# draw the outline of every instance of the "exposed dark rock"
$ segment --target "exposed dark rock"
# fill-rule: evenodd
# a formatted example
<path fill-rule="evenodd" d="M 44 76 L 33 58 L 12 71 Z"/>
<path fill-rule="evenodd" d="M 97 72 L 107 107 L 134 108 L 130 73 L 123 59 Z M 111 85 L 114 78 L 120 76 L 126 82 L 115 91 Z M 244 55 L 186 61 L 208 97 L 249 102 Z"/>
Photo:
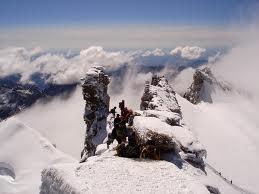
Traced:
<path fill-rule="evenodd" d="M 109 113 L 109 104 L 110 98 L 107 92 L 108 85 L 110 81 L 108 75 L 104 73 L 103 67 L 96 66 L 91 68 L 87 73 L 85 77 L 82 81 L 83 81 L 82 85 L 83 97 L 85 101 L 85 107 L 84 120 L 86 124 L 86 132 L 84 144 L 84 148 L 81 154 L 81 162 L 85 161 L 87 157 L 94 155 L 96 150 L 97 145 L 101 144 L 107 135 L 106 127 L 107 125 L 107 117 Z"/>
<path fill-rule="evenodd" d="M 188 90 L 184 95 L 184 99 L 185 98 L 189 101 L 194 104 L 197 104 L 200 100 L 200 93 L 202 89 L 204 81 L 204 78 L 202 72 L 200 70 L 196 70 L 196 71 L 193 76 L 193 82 Z"/>
<path fill-rule="evenodd" d="M 231 89 L 230 85 L 228 83 L 224 82 L 219 82 L 215 77 L 211 71 L 212 70 L 208 67 L 204 67 L 206 68 L 196 70 L 193 76 L 193 82 L 186 92 L 183 97 L 185 98 L 192 103 L 195 104 L 199 103 L 201 101 L 209 102 L 211 103 L 212 101 L 211 94 L 211 89 L 213 89 L 217 87 L 225 91 L 230 91 Z"/>
<path fill-rule="evenodd" d="M 8 163 L 0 162 L 0 175 L 3 176 L 8 176 L 12 178 L 12 179 L 16 179 L 14 178 L 16 177 L 14 168 L 9 164 Z"/>
<path fill-rule="evenodd" d="M 206 187 L 211 194 L 220 194 L 220 192 L 218 188 L 208 185 L 206 185 Z"/>

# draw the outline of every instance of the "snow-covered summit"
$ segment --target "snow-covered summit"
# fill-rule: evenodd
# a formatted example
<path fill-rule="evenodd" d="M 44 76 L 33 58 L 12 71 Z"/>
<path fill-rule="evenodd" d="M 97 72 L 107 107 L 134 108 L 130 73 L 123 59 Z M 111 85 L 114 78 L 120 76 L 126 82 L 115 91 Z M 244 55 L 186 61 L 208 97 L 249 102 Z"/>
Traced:
<path fill-rule="evenodd" d="M 192 175 L 192 176 L 179 168 L 172 163 L 164 161 L 136 160 L 112 156 L 95 156 L 88 158 L 87 162 L 82 164 L 66 165 L 57 165 L 44 169 L 41 190 L 41 194 L 60 193 L 74 193 L 78 194 L 91 193 L 195 193 L 204 194 L 209 192 L 203 184 L 197 180 L 197 177 L 193 174 L 201 172 L 193 169 L 189 171 Z"/>

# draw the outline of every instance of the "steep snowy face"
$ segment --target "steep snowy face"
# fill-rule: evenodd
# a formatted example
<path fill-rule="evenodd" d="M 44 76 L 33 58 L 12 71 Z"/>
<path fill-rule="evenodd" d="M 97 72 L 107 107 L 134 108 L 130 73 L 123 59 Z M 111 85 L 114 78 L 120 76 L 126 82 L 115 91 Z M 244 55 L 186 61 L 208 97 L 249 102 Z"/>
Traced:
<path fill-rule="evenodd" d="M 202 69 L 197 69 L 193 75 L 193 81 L 191 85 L 186 92 L 183 97 L 187 99 L 189 101 L 194 104 L 196 104 L 202 101 L 207 102 L 212 102 L 211 92 L 217 88 L 224 91 L 230 91 L 231 89 L 230 85 L 227 83 L 222 81 L 218 81 L 215 77 L 211 71 L 209 67 L 206 67 Z"/>
<path fill-rule="evenodd" d="M 233 181 L 233 184 L 237 185 L 251 191 L 250 193 L 259 193 L 259 187 L 258 183 L 259 175 L 259 167 L 258 169 L 259 157 L 258 153 L 259 147 L 259 134 L 258 127 L 259 125 L 256 104 L 254 101 L 248 101 L 248 99 L 240 96 L 236 96 L 232 94 L 228 97 L 232 100 L 228 101 L 215 101 L 212 103 L 201 103 L 194 105 L 177 94 L 177 98 L 184 116 L 184 121 L 195 133 L 204 145 L 209 153 L 205 161 L 211 165 L 226 178 Z M 222 185 L 219 189 L 221 190 L 226 186 Z M 222 192 L 226 194 L 230 192 Z"/>
<path fill-rule="evenodd" d="M 107 123 L 107 118 L 109 111 L 109 104 L 110 98 L 107 92 L 108 85 L 109 83 L 109 79 L 108 75 L 104 73 L 103 67 L 95 66 L 90 69 L 83 80 L 82 86 L 84 101 L 85 99 L 85 107 L 84 120 L 86 124 L 86 133 L 85 137 L 84 148 L 81 154 L 82 161 L 84 161 L 87 157 L 95 155 L 96 146 L 102 143 L 107 135 L 106 127 Z"/>
<path fill-rule="evenodd" d="M 32 194 L 39 193 L 40 180 L 40 176 L 41 170 L 49 165 L 60 163 L 64 163 L 77 162 L 75 160 L 56 149 L 49 141 L 41 136 L 37 131 L 33 129 L 28 127 L 15 118 L 9 118 L 9 119 L 0 123 L 0 193 Z"/>

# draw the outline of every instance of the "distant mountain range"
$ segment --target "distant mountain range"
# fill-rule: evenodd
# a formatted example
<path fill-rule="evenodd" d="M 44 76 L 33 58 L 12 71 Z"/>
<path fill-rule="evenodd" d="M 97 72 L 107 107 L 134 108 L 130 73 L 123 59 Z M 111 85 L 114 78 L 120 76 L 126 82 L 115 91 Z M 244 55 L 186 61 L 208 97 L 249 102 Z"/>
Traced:
<path fill-rule="evenodd" d="M 19 73 L 14 75 L 8 76 L 0 79 L 0 121 L 5 119 L 13 115 L 30 106 L 40 99 L 47 100 L 52 97 L 59 95 L 66 95 L 72 92 L 76 88 L 77 83 L 67 84 L 55 84 L 49 83 L 51 84 L 45 82 L 40 74 L 33 75 L 33 82 L 24 84 L 20 82 L 20 77 Z"/>
<path fill-rule="evenodd" d="M 104 66 L 108 75 L 114 80 L 119 83 L 125 76 L 128 71 L 132 71 L 136 74 L 141 73 L 156 73 L 160 72 L 165 68 L 172 69 L 174 74 L 176 74 L 189 67 L 196 68 L 209 62 L 211 57 L 213 58 L 224 51 L 219 49 L 206 49 L 195 46 L 194 47 L 187 46 L 183 47 L 178 47 L 171 51 L 162 49 L 130 51 L 122 51 L 114 52 L 106 51 L 101 47 L 91 47 L 85 50 L 80 51 L 65 51 L 53 52 L 28 50 L 24 48 L 16 48 L 3 50 L 0 57 L 4 57 L 0 65 L 2 65 L 0 81 L 0 120 L 5 119 L 34 104 L 37 100 L 42 99 L 46 100 L 54 96 L 67 94 L 71 93 L 80 82 L 80 78 L 84 75 L 84 71 L 94 64 L 97 63 Z M 28 75 L 23 71 L 28 72 Z"/>

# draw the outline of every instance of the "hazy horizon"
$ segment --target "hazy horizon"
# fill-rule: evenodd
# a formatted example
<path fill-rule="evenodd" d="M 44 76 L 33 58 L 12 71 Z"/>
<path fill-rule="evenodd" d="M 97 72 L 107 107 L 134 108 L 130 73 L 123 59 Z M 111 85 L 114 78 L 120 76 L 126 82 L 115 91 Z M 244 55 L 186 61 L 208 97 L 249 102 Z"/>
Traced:
<path fill-rule="evenodd" d="M 0 48 L 11 47 L 23 47 L 27 48 L 40 47 L 44 49 L 82 49 L 91 46 L 101 46 L 107 49 L 132 49 L 169 48 L 185 45 L 207 47 L 229 47 L 238 44 L 240 33 L 254 23 L 258 17 L 258 2 L 254 0 L 250 1 L 237 0 L 223 1 L 207 1 L 201 0 L 195 1 L 181 1 L 177 0 L 171 1 L 166 0 L 162 1 L 126 1 L 122 3 L 116 0 L 108 1 L 78 1 L 74 2 L 68 1 L 46 1 L 44 2 L 26 1 L 27 3 L 19 1 L 5 1 L 1 1 L 0 12 Z"/>

